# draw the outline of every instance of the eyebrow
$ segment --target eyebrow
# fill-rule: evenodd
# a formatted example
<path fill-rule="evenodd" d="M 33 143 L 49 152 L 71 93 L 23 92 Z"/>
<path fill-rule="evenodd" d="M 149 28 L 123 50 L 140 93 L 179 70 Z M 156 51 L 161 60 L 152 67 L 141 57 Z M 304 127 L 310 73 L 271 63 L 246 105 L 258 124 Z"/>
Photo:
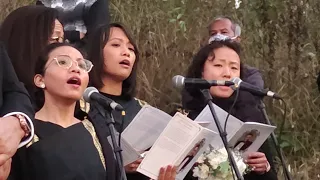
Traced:
<path fill-rule="evenodd" d="M 79 61 L 80 60 L 84 60 L 84 58 L 78 58 L 75 60 Z"/>
<path fill-rule="evenodd" d="M 223 29 L 216 29 L 218 30 L 212 29 L 211 28 L 210 32 L 221 31 L 230 31 L 226 28 L 221 28 Z"/>
<path fill-rule="evenodd" d="M 69 59 L 73 59 L 68 55 L 64 54 L 60 54 L 62 55 L 57 55 L 57 57 L 61 56 L 65 56 L 71 58 Z M 77 62 L 79 60 L 83 60 L 85 58 L 76 58 Z"/>
<path fill-rule="evenodd" d="M 124 40 L 120 38 L 111 38 L 113 39 L 109 39 L 109 41 L 116 40 L 120 40 L 118 41 L 124 42 Z M 126 44 L 129 44 L 133 46 L 133 45 L 130 41 L 129 39 L 129 42 Z"/>
<path fill-rule="evenodd" d="M 231 61 L 230 64 L 240 64 L 240 63 L 235 61 Z M 215 59 L 221 61 L 226 62 L 226 60 L 224 59 Z"/>
<path fill-rule="evenodd" d="M 109 39 L 109 41 L 114 40 L 118 40 L 123 41 L 123 39 L 119 38 L 113 38 Z"/>

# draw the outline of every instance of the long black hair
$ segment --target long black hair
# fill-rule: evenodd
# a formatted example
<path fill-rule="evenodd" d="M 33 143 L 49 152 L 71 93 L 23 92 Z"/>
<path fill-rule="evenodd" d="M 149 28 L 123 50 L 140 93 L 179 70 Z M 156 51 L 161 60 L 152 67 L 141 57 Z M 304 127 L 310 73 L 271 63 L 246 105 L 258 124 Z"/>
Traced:
<path fill-rule="evenodd" d="M 90 73 L 90 85 L 96 87 L 98 90 L 104 86 L 102 78 L 102 74 L 104 73 L 104 61 L 103 50 L 109 39 L 110 33 L 110 28 L 115 27 L 120 28 L 125 34 L 128 38 L 130 42 L 134 47 L 135 51 L 134 52 L 136 57 L 135 62 L 133 66 L 132 71 L 128 78 L 123 81 L 122 88 L 122 92 L 121 96 L 128 97 L 130 98 L 135 96 L 136 90 L 137 67 L 139 60 L 139 53 L 138 48 L 134 41 L 132 37 L 129 33 L 124 26 L 118 23 L 113 23 L 109 25 L 103 25 L 98 28 L 97 29 L 91 41 L 89 53 L 89 58 L 95 66 L 93 68 Z"/>
<path fill-rule="evenodd" d="M 6 48 L 13 65 L 16 73 L 20 81 L 24 83 L 29 93 L 33 91 L 33 82 L 34 72 L 36 64 L 36 60 L 44 48 L 48 43 L 49 39 L 53 32 L 55 21 L 58 17 L 58 13 L 55 9 L 42 6 L 31 5 L 27 6 L 21 7 L 15 10 L 8 15 L 3 22 L 0 28 L 0 39 L 4 44 Z"/>

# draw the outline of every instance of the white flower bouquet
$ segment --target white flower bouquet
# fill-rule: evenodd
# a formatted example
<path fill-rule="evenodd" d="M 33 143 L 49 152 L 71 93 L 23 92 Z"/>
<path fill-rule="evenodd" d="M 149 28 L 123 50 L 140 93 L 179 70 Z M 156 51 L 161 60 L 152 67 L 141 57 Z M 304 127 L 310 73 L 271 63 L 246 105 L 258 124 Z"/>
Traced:
<path fill-rule="evenodd" d="M 231 168 L 229 164 L 227 151 L 223 148 L 216 150 L 211 146 L 209 146 L 209 149 L 202 154 L 197 161 L 196 165 L 193 170 L 193 175 L 194 177 L 198 177 L 199 180 L 233 180 L 233 174 L 235 177 L 235 172 L 231 173 Z M 241 174 L 243 174 L 246 172 L 247 166 L 243 161 L 243 159 L 240 152 L 232 152 L 234 156 L 236 163 Z"/>

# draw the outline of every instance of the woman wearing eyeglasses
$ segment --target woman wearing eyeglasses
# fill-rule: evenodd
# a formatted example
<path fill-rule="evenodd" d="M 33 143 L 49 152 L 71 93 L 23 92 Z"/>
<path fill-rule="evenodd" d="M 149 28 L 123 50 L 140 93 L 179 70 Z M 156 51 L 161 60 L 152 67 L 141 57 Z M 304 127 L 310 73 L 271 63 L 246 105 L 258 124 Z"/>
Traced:
<path fill-rule="evenodd" d="M 79 180 L 111 180 L 115 179 L 114 167 L 107 164 L 115 162 L 112 152 L 111 146 L 102 148 L 101 143 L 108 143 L 106 139 L 99 139 L 91 121 L 86 118 L 82 119 L 78 119 L 74 117 L 75 106 L 77 101 L 81 98 L 84 91 L 88 84 L 89 78 L 88 74 L 93 67 L 92 63 L 84 58 L 78 50 L 66 44 L 57 44 L 55 43 L 48 46 L 38 60 L 35 71 L 34 82 L 37 92 L 37 105 L 41 109 L 36 112 L 34 124 L 35 128 L 35 135 L 32 141 L 24 148 L 19 150 L 14 157 L 12 164 L 12 171 L 9 179 L 18 180 L 70 180 L 74 179 Z"/>
<path fill-rule="evenodd" d="M 24 6 L 17 9 L 12 12 L 5 18 L 0 27 L 0 41 L 2 41 L 5 46 L 19 80 L 23 82 L 28 91 L 31 96 L 32 100 L 34 100 L 32 93 L 34 90 L 33 77 L 36 64 L 35 62 L 38 57 L 46 45 L 57 42 L 63 42 L 64 38 L 64 33 L 62 24 L 58 20 L 58 13 L 55 9 L 42 6 L 31 5 L 33 6 Z"/>
<path fill-rule="evenodd" d="M 112 148 L 107 139 L 101 136 L 101 131 L 98 131 L 93 124 L 96 119 L 89 119 L 86 117 L 79 119 L 74 116 L 76 103 L 81 97 L 88 84 L 89 78 L 88 74 L 94 65 L 88 60 L 84 59 L 80 52 L 70 45 L 61 43 L 54 43 L 47 47 L 37 61 L 37 65 L 35 70 L 34 83 L 37 89 L 36 94 L 37 99 L 36 103 L 40 110 L 36 112 L 34 124 L 35 128 L 35 134 L 32 140 L 26 147 L 19 149 L 13 158 L 9 180 L 113 180 L 120 180 L 116 176 L 116 164 Z M 159 180 L 174 180 L 176 168 L 170 167 L 161 168 L 159 176 Z"/>
<path fill-rule="evenodd" d="M 230 40 L 219 39 L 214 41 L 200 49 L 194 58 L 188 69 L 187 76 L 189 78 L 201 78 L 209 80 L 229 80 L 234 77 L 243 77 L 243 66 L 240 60 L 240 45 Z M 245 161 L 246 164 L 251 167 L 252 171 L 244 176 L 244 180 L 276 180 L 277 178 L 273 165 L 271 151 L 266 142 L 260 149 L 260 152 L 250 153 Z M 262 114 L 258 108 L 254 96 L 247 92 L 243 92 L 241 91 L 234 107 L 230 114 L 245 122 L 248 121 L 264 123 Z M 189 112 L 188 116 L 192 119 L 196 118 L 206 105 L 206 102 L 202 94 L 199 90 L 192 89 L 188 89 L 182 93 L 182 100 L 183 108 Z M 235 93 L 230 87 L 220 86 L 215 86 L 210 88 L 210 93 L 213 98 L 213 102 L 224 110 L 228 112 L 235 99 Z M 186 179 L 195 179 L 190 172 Z"/>

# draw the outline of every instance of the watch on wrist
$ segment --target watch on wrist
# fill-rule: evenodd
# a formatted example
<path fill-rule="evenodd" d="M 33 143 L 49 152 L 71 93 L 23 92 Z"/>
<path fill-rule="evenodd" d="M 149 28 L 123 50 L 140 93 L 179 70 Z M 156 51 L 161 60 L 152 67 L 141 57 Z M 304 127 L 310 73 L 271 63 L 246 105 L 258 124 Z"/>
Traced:
<path fill-rule="evenodd" d="M 23 130 L 25 133 L 24 137 L 26 137 L 30 134 L 31 130 L 31 129 L 26 119 L 23 115 L 20 114 L 17 114 L 13 115 L 13 116 L 19 119 L 20 125 Z"/>

